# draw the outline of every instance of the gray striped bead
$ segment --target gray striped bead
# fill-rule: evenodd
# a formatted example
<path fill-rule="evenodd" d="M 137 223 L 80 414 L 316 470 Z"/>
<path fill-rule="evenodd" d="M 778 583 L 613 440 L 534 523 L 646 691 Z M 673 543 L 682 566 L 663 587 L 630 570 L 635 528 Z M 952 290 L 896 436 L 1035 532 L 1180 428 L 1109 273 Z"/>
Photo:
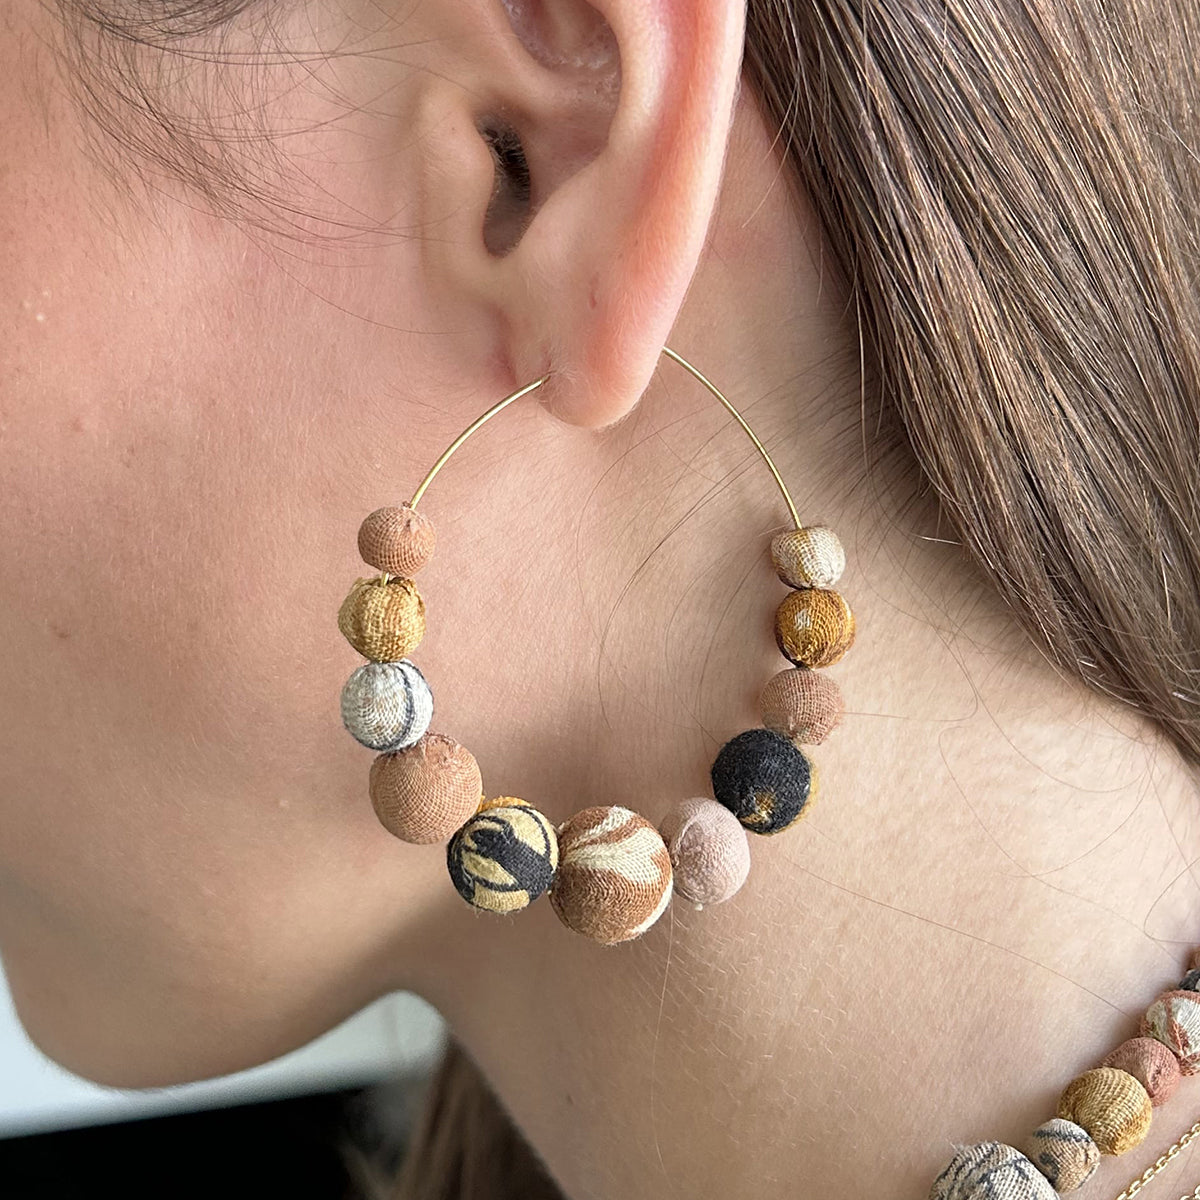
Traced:
<path fill-rule="evenodd" d="M 1057 1200 L 1057 1194 L 1045 1177 L 1027 1157 L 1011 1146 L 995 1141 L 957 1147 L 957 1152 L 951 1162 L 935 1181 L 929 1194 L 929 1200 Z"/>
<path fill-rule="evenodd" d="M 1060 1118 L 1055 1118 L 1038 1127 L 1027 1140 L 1024 1151 L 1059 1193 L 1075 1190 L 1090 1178 L 1100 1163 L 1100 1150 L 1086 1130 L 1074 1122 Z"/>
<path fill-rule="evenodd" d="M 418 668 L 408 659 L 392 662 L 368 662 L 355 670 L 342 690 L 341 713 L 344 726 L 360 744 L 377 751 L 395 751 L 411 745 L 418 741 L 428 729 L 433 713 L 433 698 L 430 688 Z"/>

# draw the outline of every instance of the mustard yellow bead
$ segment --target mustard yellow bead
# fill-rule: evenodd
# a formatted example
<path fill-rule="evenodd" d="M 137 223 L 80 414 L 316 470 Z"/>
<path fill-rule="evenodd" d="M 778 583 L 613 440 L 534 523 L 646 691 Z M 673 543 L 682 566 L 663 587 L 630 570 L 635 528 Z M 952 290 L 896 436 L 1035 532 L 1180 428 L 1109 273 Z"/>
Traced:
<path fill-rule="evenodd" d="M 790 591 L 776 610 L 775 637 L 780 650 L 792 662 L 805 667 L 818 668 L 835 664 L 852 645 L 855 637 L 855 619 L 844 597 L 830 589 L 807 588 Z"/>
<path fill-rule="evenodd" d="M 1152 1105 L 1145 1087 L 1133 1076 L 1118 1068 L 1100 1067 L 1085 1072 L 1070 1083 L 1061 1095 L 1056 1113 L 1056 1117 L 1073 1122 L 1083 1128 L 1094 1141 L 1101 1154 L 1119 1155 L 1139 1145 L 1148 1134 L 1152 1116 Z"/>
<path fill-rule="evenodd" d="M 425 608 L 423 600 L 412 581 L 405 578 L 390 579 L 385 585 L 377 578 L 357 580 L 341 606 L 338 616 L 338 627 L 356 651 L 372 661 L 393 662 L 405 657 L 422 641 L 425 631 Z"/>

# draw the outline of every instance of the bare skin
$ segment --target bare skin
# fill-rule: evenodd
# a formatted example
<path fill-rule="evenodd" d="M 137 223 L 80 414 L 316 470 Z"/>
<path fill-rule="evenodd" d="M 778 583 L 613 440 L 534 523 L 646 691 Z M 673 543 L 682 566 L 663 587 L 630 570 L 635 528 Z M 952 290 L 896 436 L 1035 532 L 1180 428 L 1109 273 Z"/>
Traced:
<path fill-rule="evenodd" d="M 68 1068 L 115 1086 L 157 1086 L 241 1069 L 300 1045 L 385 991 L 410 988 L 441 1009 L 574 1200 L 684 1196 L 922 1197 L 958 1141 L 1020 1138 L 1052 1113 L 1060 1087 L 1129 1035 L 1150 998 L 1177 981 L 1200 927 L 1195 779 L 1143 720 L 1061 678 L 1022 637 L 927 509 L 906 504 L 913 481 L 903 465 L 864 466 L 857 337 L 810 208 L 788 201 L 765 123 L 738 79 L 742 27 L 737 4 L 696 17 L 622 0 L 602 4 L 622 65 L 546 66 L 596 33 L 597 13 L 576 2 L 542 8 L 540 63 L 496 3 L 428 0 L 411 12 L 313 4 L 276 33 L 315 52 L 354 32 L 375 54 L 271 67 L 258 80 L 272 127 L 308 130 L 285 142 L 299 205 L 411 227 L 404 237 L 317 244 L 333 223 L 313 218 L 300 244 L 209 214 L 184 184 L 114 180 L 84 148 L 87 125 L 60 78 L 52 15 L 12 1 L 0 7 L 0 215 L 9 322 L 0 346 L 0 623 L 0 952 L 30 1036 Z M 365 794 L 370 756 L 339 727 L 336 695 L 358 660 L 335 631 L 336 607 L 361 568 L 353 535 L 367 511 L 405 499 L 449 439 L 491 403 L 554 367 L 540 400 L 515 404 L 452 462 L 422 503 L 439 528 L 438 554 L 419 579 L 431 622 L 416 658 L 437 694 L 437 725 L 477 754 L 489 794 L 523 795 L 557 822 L 589 804 L 622 803 L 658 820 L 676 796 L 701 794 L 721 742 L 756 721 L 757 690 L 781 666 L 769 622 L 783 591 L 764 554 L 786 514 L 743 434 L 695 381 L 658 354 L 668 344 L 740 403 L 792 486 L 802 519 L 838 529 L 850 560 L 842 584 L 861 631 L 836 673 L 851 711 L 817 755 L 823 783 L 811 815 L 778 837 L 754 839 L 751 878 L 733 900 L 698 913 L 679 902 L 640 940 L 604 949 L 561 927 L 545 899 L 513 919 L 475 914 L 452 891 L 441 847 L 400 844 L 377 825 Z M 520 113 L 536 207 L 525 235 L 502 257 L 482 244 L 494 167 L 472 119 L 503 104 Z M 1103 1168 L 1080 1200 L 1115 1194 L 1195 1118 L 1195 1081 L 1187 1080 L 1142 1147 Z M 1193 1179 L 1174 1168 L 1163 1192 Z"/>

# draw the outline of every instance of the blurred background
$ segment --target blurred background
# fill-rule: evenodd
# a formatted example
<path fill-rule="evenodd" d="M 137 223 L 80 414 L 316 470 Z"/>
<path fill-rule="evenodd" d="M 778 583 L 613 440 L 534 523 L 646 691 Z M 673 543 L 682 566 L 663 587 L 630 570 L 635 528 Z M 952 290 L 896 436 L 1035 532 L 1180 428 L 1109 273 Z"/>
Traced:
<path fill-rule="evenodd" d="M 399 993 L 382 999 L 309 1045 L 270 1063 L 228 1077 L 170 1088 L 129 1092 L 97 1086 L 70 1074 L 48 1060 L 29 1042 L 17 1020 L 0 971 L 0 1197 L 4 1200 L 93 1200 L 97 1194 L 119 1195 L 123 1200 L 207 1198 L 286 1197 L 290 1200 L 362 1200 L 376 1196 L 400 1160 L 445 1039 L 445 1025 L 435 1009 L 413 994 Z"/>

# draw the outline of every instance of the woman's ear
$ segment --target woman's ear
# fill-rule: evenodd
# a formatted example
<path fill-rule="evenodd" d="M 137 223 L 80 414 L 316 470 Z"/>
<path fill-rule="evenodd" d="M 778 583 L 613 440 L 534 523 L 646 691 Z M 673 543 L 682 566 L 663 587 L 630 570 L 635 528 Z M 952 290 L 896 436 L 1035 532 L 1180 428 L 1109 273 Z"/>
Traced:
<path fill-rule="evenodd" d="M 424 0 L 423 14 L 440 27 L 439 52 L 463 57 L 452 69 L 422 74 L 418 110 L 422 247 L 427 281 L 454 317 L 500 331 L 495 352 L 515 388 L 551 373 L 537 394 L 540 402 L 566 422 L 596 429 L 620 419 L 634 407 L 654 372 L 696 268 L 717 196 L 739 82 L 744 34 L 744 0 L 548 0 Z"/>

